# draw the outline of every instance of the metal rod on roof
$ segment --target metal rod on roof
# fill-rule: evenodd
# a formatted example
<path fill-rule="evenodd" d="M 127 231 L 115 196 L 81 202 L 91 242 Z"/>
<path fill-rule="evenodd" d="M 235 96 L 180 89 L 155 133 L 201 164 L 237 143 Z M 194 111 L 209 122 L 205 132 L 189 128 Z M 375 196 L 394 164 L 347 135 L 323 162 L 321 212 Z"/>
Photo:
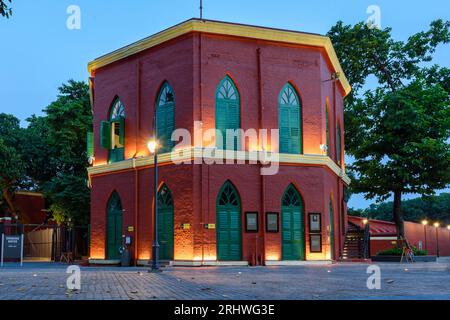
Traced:
<path fill-rule="evenodd" d="M 200 19 L 203 20 L 203 0 L 200 0 Z"/>

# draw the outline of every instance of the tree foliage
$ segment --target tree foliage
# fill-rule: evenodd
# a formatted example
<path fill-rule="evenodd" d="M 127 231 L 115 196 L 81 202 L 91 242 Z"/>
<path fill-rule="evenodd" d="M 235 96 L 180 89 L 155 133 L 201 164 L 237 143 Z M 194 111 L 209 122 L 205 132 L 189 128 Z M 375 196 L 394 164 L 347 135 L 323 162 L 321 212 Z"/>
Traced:
<path fill-rule="evenodd" d="M 355 177 L 352 189 L 366 194 L 366 198 L 382 201 L 394 195 L 393 216 L 397 226 L 399 236 L 404 236 L 401 202 L 403 193 L 415 193 L 423 195 L 432 195 L 435 190 L 444 188 L 450 183 L 450 172 L 449 168 L 450 152 L 448 141 L 450 137 L 450 69 L 429 64 L 438 45 L 450 42 L 450 22 L 436 20 L 431 23 L 429 30 L 412 35 L 407 41 L 395 41 L 392 37 L 390 27 L 383 30 L 369 28 L 363 23 L 352 26 L 339 22 L 328 32 L 354 91 L 345 100 L 346 144 L 347 152 L 355 157 L 355 162 L 348 167 Z M 364 90 L 369 77 L 374 77 L 378 83 L 374 90 Z"/>
<path fill-rule="evenodd" d="M 9 215 L 10 216 L 16 216 L 18 213 L 14 205 L 14 191 L 23 183 L 25 171 L 25 165 L 20 148 L 22 140 L 21 135 L 20 121 L 15 116 L 4 114 L 0 114 L 0 210 Z"/>
<path fill-rule="evenodd" d="M 13 0 L 0 0 L 0 15 L 4 17 L 9 18 L 12 14 L 12 8 L 11 10 L 10 5 L 12 1 Z"/>
<path fill-rule="evenodd" d="M 0 115 L 0 171 L 2 175 L 0 182 L 1 188 L 10 190 L 12 200 L 14 188 L 19 188 L 43 192 L 49 201 L 58 221 L 67 221 L 69 218 L 76 223 L 83 224 L 88 222 L 90 201 L 86 170 L 87 165 L 86 142 L 86 132 L 92 130 L 92 116 L 89 95 L 89 89 L 86 83 L 69 80 L 67 84 L 63 84 L 59 89 L 59 94 L 56 100 L 43 110 L 45 115 L 41 117 L 33 116 L 27 119 L 29 125 L 25 128 L 20 128 L 18 119 L 9 115 Z M 7 214 L 11 214 L 14 209 L 9 209 Z"/>
<path fill-rule="evenodd" d="M 420 223 L 422 220 L 427 219 L 431 221 L 438 221 L 444 224 L 450 224 L 450 193 L 443 193 L 438 196 L 423 197 L 404 201 L 402 207 L 405 220 Z M 393 202 L 386 202 L 379 204 L 373 204 L 368 208 L 364 210 L 349 210 L 349 214 L 351 215 L 363 217 L 369 217 L 372 219 L 384 220 L 388 221 L 392 220 Z"/>

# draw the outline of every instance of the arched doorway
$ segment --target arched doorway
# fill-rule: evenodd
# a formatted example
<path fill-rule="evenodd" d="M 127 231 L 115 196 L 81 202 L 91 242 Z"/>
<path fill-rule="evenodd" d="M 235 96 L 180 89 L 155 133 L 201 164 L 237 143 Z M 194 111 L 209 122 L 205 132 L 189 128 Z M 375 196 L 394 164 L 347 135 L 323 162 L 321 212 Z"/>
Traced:
<path fill-rule="evenodd" d="M 174 256 L 174 207 L 172 194 L 169 188 L 164 184 L 160 189 L 158 193 L 158 235 L 160 248 L 159 251 L 159 258 L 162 260 L 173 260 Z"/>
<path fill-rule="evenodd" d="M 122 245 L 122 219 L 123 211 L 121 201 L 119 196 L 117 192 L 114 192 L 111 196 L 108 202 L 107 208 L 107 212 L 106 249 L 106 255 L 108 260 L 115 260 L 120 258 L 119 250 Z"/>
<path fill-rule="evenodd" d="M 329 214 L 330 224 L 329 228 L 330 244 L 330 257 L 333 261 L 334 257 L 334 222 L 333 215 L 334 217 L 333 210 L 333 204 L 332 199 L 330 196 L 329 209 Z"/>
<path fill-rule="evenodd" d="M 224 185 L 219 193 L 217 200 L 216 211 L 217 228 L 216 232 L 217 242 L 217 258 L 221 261 L 238 261 L 242 260 L 242 238 L 241 215 L 241 201 L 236 189 L 228 180 Z"/>
<path fill-rule="evenodd" d="M 296 188 L 291 184 L 286 190 L 283 196 L 281 209 L 282 229 L 282 260 L 305 260 L 304 245 L 304 212 L 303 203 L 300 195 Z"/>

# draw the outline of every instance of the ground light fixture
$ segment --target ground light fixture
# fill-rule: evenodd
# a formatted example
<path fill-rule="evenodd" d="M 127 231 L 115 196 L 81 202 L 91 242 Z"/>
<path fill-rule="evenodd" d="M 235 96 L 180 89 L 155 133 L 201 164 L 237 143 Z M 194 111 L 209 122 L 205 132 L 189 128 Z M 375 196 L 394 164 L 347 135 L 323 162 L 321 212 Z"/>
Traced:
<path fill-rule="evenodd" d="M 156 137 L 156 113 L 155 111 L 154 120 L 154 125 L 155 129 L 154 130 L 155 138 L 148 141 L 147 146 L 150 152 L 154 157 L 154 216 L 153 223 L 154 237 L 152 247 L 152 254 L 151 271 L 155 272 L 159 271 L 159 267 L 158 263 L 159 253 L 158 228 L 157 229 L 158 223 L 158 201 L 157 199 L 158 191 L 158 143 Z"/>

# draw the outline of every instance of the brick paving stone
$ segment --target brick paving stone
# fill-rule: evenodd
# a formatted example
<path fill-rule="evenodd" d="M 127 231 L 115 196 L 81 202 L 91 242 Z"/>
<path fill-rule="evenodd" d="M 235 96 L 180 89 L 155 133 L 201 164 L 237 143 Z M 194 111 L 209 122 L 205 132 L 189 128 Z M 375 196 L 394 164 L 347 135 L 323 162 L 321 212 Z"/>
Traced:
<path fill-rule="evenodd" d="M 9 264 L 0 271 L 0 300 L 163 300 L 254 300 L 289 299 L 293 300 L 376 299 L 443 299 L 450 300 L 450 259 L 441 259 L 438 263 L 398 264 L 379 263 L 382 273 L 382 290 L 369 290 L 366 285 L 368 276 L 367 271 L 368 264 L 357 263 L 353 264 L 346 263 L 333 265 L 289 267 L 259 267 L 185 268 L 165 268 L 162 273 L 149 273 L 143 268 L 81 267 L 81 291 L 67 291 L 66 282 L 68 275 L 66 271 L 67 265 L 57 264 L 36 264 L 28 263 L 22 268 Z"/>

